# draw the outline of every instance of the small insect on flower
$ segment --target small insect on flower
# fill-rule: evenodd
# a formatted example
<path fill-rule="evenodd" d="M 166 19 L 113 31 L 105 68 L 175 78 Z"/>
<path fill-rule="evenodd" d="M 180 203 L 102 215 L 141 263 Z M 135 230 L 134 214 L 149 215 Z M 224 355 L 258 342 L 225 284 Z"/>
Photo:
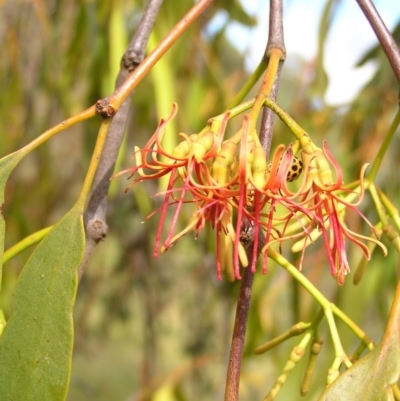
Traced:
<path fill-rule="evenodd" d="M 303 164 L 301 160 L 295 156 L 294 155 L 292 163 L 288 171 L 287 176 L 287 181 L 290 182 L 295 181 L 300 175 L 303 169 Z"/>
<path fill-rule="evenodd" d="M 254 223 L 248 223 L 242 229 L 240 233 L 240 241 L 245 247 L 254 241 Z"/>
<path fill-rule="evenodd" d="M 303 168 L 303 164 L 301 160 L 295 156 L 293 156 L 292 164 L 291 165 L 288 170 L 287 175 L 286 181 L 291 182 L 292 182 L 298 179 L 302 172 Z M 267 168 L 267 170 L 270 174 L 272 167 L 272 162 L 269 162 Z M 278 169 L 279 167 L 281 163 L 279 163 Z"/>
<path fill-rule="evenodd" d="M 313 239 L 321 235 L 325 246 L 332 276 L 336 278 L 341 286 L 344 282 L 344 278 L 350 271 L 346 248 L 346 241 L 350 241 L 359 247 L 364 253 L 366 258 L 370 260 L 371 252 L 365 242 L 371 242 L 379 246 L 385 256 L 387 252 L 386 247 L 379 241 L 377 232 L 371 224 L 358 208 L 364 197 L 364 172 L 368 165 L 364 165 L 361 170 L 358 189 L 354 191 L 347 189 L 343 184 L 343 173 L 341 167 L 331 153 L 325 140 L 322 149 L 312 146 L 307 152 L 303 150 L 302 156 L 305 166 L 303 180 L 297 193 L 293 193 L 286 187 L 284 181 L 281 187 L 282 196 L 288 199 L 299 200 L 291 206 L 295 208 L 301 206 L 303 213 L 307 210 L 307 221 L 304 231 L 307 235 L 292 247 L 292 251 L 302 251 L 300 267 L 302 263 L 305 249 L 309 244 L 313 243 Z M 375 237 L 365 236 L 357 232 L 350 230 L 345 221 L 346 211 L 353 211 L 364 220 L 371 230 Z M 315 223 L 318 227 L 315 231 Z"/>

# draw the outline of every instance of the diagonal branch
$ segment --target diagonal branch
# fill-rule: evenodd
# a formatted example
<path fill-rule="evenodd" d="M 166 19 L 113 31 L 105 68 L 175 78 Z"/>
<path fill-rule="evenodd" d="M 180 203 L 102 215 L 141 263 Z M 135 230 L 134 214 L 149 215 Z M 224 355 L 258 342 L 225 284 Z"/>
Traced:
<path fill-rule="evenodd" d="M 379 13 L 371 0 L 356 0 L 367 19 L 374 31 L 388 59 L 394 74 L 400 86 L 400 53 L 399 48 L 389 30 L 388 30 Z"/>
<path fill-rule="evenodd" d="M 79 269 L 79 278 L 81 278 L 85 270 L 89 258 L 98 242 L 105 238 L 108 228 L 106 221 L 107 199 L 110 183 L 110 177 L 112 176 L 115 163 L 123 138 L 131 102 L 131 97 L 128 97 L 121 106 L 118 112 L 113 119 L 108 134 L 105 145 L 94 180 L 93 189 L 84 217 L 86 233 L 86 247 L 84 257 L 81 265 Z M 140 63 L 144 58 L 147 41 L 151 32 L 160 7 L 163 0 L 149 0 L 139 25 L 121 61 L 121 68 L 117 78 L 115 87 L 117 88 L 125 81 L 128 76 Z"/>

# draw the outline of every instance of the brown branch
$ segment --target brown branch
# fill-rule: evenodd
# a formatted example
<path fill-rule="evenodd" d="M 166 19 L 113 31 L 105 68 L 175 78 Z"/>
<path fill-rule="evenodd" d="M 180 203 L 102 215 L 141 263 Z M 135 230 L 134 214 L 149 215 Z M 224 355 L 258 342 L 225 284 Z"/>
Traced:
<path fill-rule="evenodd" d="M 151 53 L 143 61 L 138 68 L 134 70 L 115 92 L 106 98 L 99 100 L 96 104 L 96 113 L 103 118 L 109 118 L 114 116 L 124 101 L 131 93 L 137 85 L 158 61 L 192 24 L 206 8 L 210 5 L 213 0 L 198 0 L 193 6 L 171 30 Z"/>
<path fill-rule="evenodd" d="M 283 24 L 283 11 L 282 0 L 270 0 L 269 37 L 265 53 L 263 58 L 268 61 L 271 49 L 276 48 L 280 49 L 285 56 L 286 54 L 286 50 L 284 41 Z M 260 130 L 260 141 L 266 153 L 268 159 L 271 146 L 274 118 L 274 113 L 268 108 L 264 106 Z M 275 101 L 276 101 L 284 58 L 281 58 L 270 96 Z"/>
<path fill-rule="evenodd" d="M 147 4 L 140 22 L 127 50 L 123 56 L 121 62 L 121 71 L 117 79 L 117 83 L 116 88 L 118 88 L 125 80 L 130 72 L 132 72 L 141 62 L 144 58 L 146 45 L 150 34 L 153 28 L 155 20 L 158 14 L 159 9 L 163 2 L 163 0 L 149 0 Z"/>
<path fill-rule="evenodd" d="M 115 163 L 123 137 L 130 107 L 132 97 L 128 97 L 121 106 L 111 123 L 105 145 L 94 180 L 92 193 L 86 210 L 84 216 L 86 235 L 86 245 L 84 257 L 81 265 L 79 269 L 79 278 L 81 278 L 85 270 L 89 258 L 98 242 L 102 240 L 107 234 L 108 227 L 106 221 L 107 199 L 110 183 L 110 177 L 112 176 Z M 152 30 L 154 23 L 163 0 L 149 0 L 137 29 L 121 61 L 121 68 L 116 81 L 115 87 L 119 88 L 129 75 L 140 63 L 144 59 L 146 46 L 148 38 Z"/>
<path fill-rule="evenodd" d="M 356 0 L 367 19 L 374 31 L 388 59 L 394 74 L 400 86 L 400 52 L 398 47 L 389 30 L 388 30 L 379 13 L 371 0 Z"/>
<path fill-rule="evenodd" d="M 230 352 L 224 401 L 237 401 L 239 398 L 239 389 L 241 365 L 245 339 L 247 324 L 247 320 L 250 304 L 254 274 L 249 267 L 243 270 L 243 276 L 241 282 L 239 297 L 237 305 L 232 342 Z M 248 257 L 252 257 L 252 247 L 250 246 L 247 250 Z"/>
<path fill-rule="evenodd" d="M 133 38 L 129 47 L 122 60 L 120 73 L 117 79 L 115 92 L 108 97 L 100 100 L 96 104 L 96 113 L 104 118 L 114 117 L 113 119 L 97 173 L 94 181 L 93 192 L 84 217 L 87 236 L 87 241 L 84 258 L 79 270 L 79 278 L 83 275 L 88 260 L 97 243 L 107 235 L 107 225 L 105 219 L 107 204 L 107 197 L 109 186 L 109 180 L 112 175 L 113 170 L 125 127 L 130 104 L 129 98 L 136 86 L 147 73 L 201 13 L 214 0 L 198 0 L 195 4 L 153 51 L 144 59 L 145 45 L 149 36 L 162 0 L 149 0 L 144 16 L 139 26 L 140 31 Z M 113 134 L 110 130 L 115 130 L 118 134 Z"/>
<path fill-rule="evenodd" d="M 237 307 L 229 359 L 224 401 L 238 401 L 239 395 L 240 373 L 247 325 L 247 321 L 251 298 L 253 280 L 254 275 L 250 267 L 243 269 L 243 274 Z M 264 58 L 268 60 L 271 50 L 275 49 L 279 49 L 283 57 L 280 58 L 279 64 L 271 90 L 267 95 L 275 99 L 277 94 L 280 74 L 286 52 L 283 37 L 282 0 L 270 0 L 270 13 L 269 36 Z M 273 114 L 269 113 L 270 109 L 264 108 L 263 113 L 262 126 L 260 134 L 261 143 L 269 156 L 271 143 L 273 123 Z M 254 237 L 246 250 L 249 261 L 249 266 L 252 265 Z M 260 253 L 265 239 L 263 233 L 260 231 L 258 242 L 257 258 Z M 247 233 L 254 232 L 254 227 L 243 227 Z M 267 67 L 266 76 L 269 72 L 269 68 Z"/>
<path fill-rule="evenodd" d="M 241 365 L 247 325 L 248 312 L 249 312 L 254 274 L 248 266 L 247 268 L 243 269 L 243 276 L 242 278 L 237 306 L 229 360 L 225 392 L 225 401 L 237 401 L 239 396 L 239 389 Z M 253 224 L 247 232 L 250 237 L 253 233 L 253 241 L 249 243 L 245 250 L 249 261 L 251 261 L 253 256 L 254 228 Z M 265 240 L 264 234 L 260 231 L 258 245 L 258 254 L 260 254 Z"/>

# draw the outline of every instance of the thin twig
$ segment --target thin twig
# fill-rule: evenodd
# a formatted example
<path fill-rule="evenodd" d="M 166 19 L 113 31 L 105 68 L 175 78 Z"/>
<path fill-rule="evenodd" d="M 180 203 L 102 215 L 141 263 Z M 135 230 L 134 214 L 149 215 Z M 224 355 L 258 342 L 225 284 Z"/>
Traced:
<path fill-rule="evenodd" d="M 286 54 L 286 50 L 284 41 L 283 24 L 283 9 L 282 0 L 270 0 L 269 36 L 264 58 L 266 60 L 268 60 L 271 49 L 276 48 L 280 49 L 285 56 Z M 266 153 L 268 159 L 271 146 L 274 118 L 274 113 L 268 108 L 264 106 L 260 130 L 260 141 Z M 284 60 L 283 57 L 280 61 L 276 76 L 270 96 L 274 100 L 276 101 L 279 85 L 281 72 Z"/>
<path fill-rule="evenodd" d="M 137 69 L 133 71 L 115 92 L 109 96 L 96 102 L 96 114 L 104 118 L 109 118 L 114 116 L 124 101 L 132 92 L 137 85 L 157 62 L 182 35 L 192 24 L 199 16 L 214 0 L 198 0 L 192 7 L 170 31 L 161 41 L 158 45 L 143 61 Z"/>
<path fill-rule="evenodd" d="M 371 0 L 356 0 L 367 19 L 374 31 L 388 59 L 394 74 L 400 86 L 400 53 L 399 48 L 389 30 L 388 30 L 379 13 Z"/>
<path fill-rule="evenodd" d="M 246 331 L 248 314 L 250 305 L 254 274 L 249 267 L 244 269 L 241 284 L 239 297 L 237 307 L 229 359 L 224 401 L 238 401 L 239 397 L 239 389 L 241 365 Z M 282 0 L 270 0 L 270 15 L 269 36 L 264 58 L 268 58 L 272 49 L 278 49 L 282 52 L 283 56 L 279 62 L 274 83 L 268 96 L 275 99 L 277 94 L 280 74 L 285 54 L 286 55 L 283 37 Z M 273 114 L 269 115 L 266 108 L 263 112 L 262 128 L 260 134 L 261 143 L 268 155 L 270 151 L 273 122 Z M 252 265 L 254 238 L 246 250 L 249 261 L 249 266 Z M 258 252 L 256 258 L 260 254 L 265 238 L 260 230 L 258 242 Z"/>
<path fill-rule="evenodd" d="M 163 0 L 149 0 L 147 4 L 140 22 L 127 50 L 123 56 L 121 62 L 121 71 L 117 79 L 117 83 L 116 87 L 119 87 L 122 82 L 126 79 L 127 75 L 135 69 L 141 62 L 144 58 L 146 45 L 150 34 L 153 28 L 155 20 L 158 14 L 159 9 L 163 2 Z"/>
<path fill-rule="evenodd" d="M 254 274 L 249 267 L 243 270 L 243 276 L 241 282 L 239 297 L 237 305 L 236 314 L 228 367 L 225 395 L 224 401 L 238 401 L 239 397 L 239 389 L 241 365 L 246 331 L 247 324 L 247 320 L 250 304 Z M 246 251 L 249 258 L 252 256 L 252 247 L 248 247 Z"/>
<path fill-rule="evenodd" d="M 110 183 L 110 178 L 112 175 L 118 153 L 122 142 L 131 102 L 131 97 L 128 97 L 121 106 L 118 112 L 113 119 L 108 134 L 105 145 L 94 180 L 93 189 L 84 217 L 86 233 L 86 243 L 85 254 L 81 265 L 79 269 L 79 278 L 81 278 L 85 270 L 89 258 L 98 242 L 105 238 L 108 228 L 106 221 L 107 199 Z M 128 76 L 140 63 L 144 58 L 147 41 L 151 32 L 160 7 L 163 0 L 149 0 L 137 29 L 121 61 L 121 68 L 117 78 L 115 87 L 117 88 L 125 81 Z"/>

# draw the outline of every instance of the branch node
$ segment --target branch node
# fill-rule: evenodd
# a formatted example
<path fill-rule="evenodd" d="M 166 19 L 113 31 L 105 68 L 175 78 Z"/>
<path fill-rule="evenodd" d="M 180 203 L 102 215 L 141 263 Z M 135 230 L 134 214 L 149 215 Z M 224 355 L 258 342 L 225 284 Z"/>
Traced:
<path fill-rule="evenodd" d="M 96 114 L 100 116 L 105 119 L 113 117 L 116 113 L 116 111 L 110 104 L 110 102 L 108 98 L 104 98 L 106 99 L 97 100 L 95 108 L 96 110 Z"/>
<path fill-rule="evenodd" d="M 103 240 L 107 236 L 108 230 L 108 225 L 103 221 L 99 220 L 95 218 L 88 221 L 86 227 L 86 232 L 88 236 L 90 236 L 91 239 L 97 243 Z"/>
<path fill-rule="evenodd" d="M 124 55 L 121 60 L 121 69 L 125 70 L 130 73 L 135 70 L 140 63 L 143 58 L 143 56 L 136 53 L 132 54 L 130 53 Z"/>

